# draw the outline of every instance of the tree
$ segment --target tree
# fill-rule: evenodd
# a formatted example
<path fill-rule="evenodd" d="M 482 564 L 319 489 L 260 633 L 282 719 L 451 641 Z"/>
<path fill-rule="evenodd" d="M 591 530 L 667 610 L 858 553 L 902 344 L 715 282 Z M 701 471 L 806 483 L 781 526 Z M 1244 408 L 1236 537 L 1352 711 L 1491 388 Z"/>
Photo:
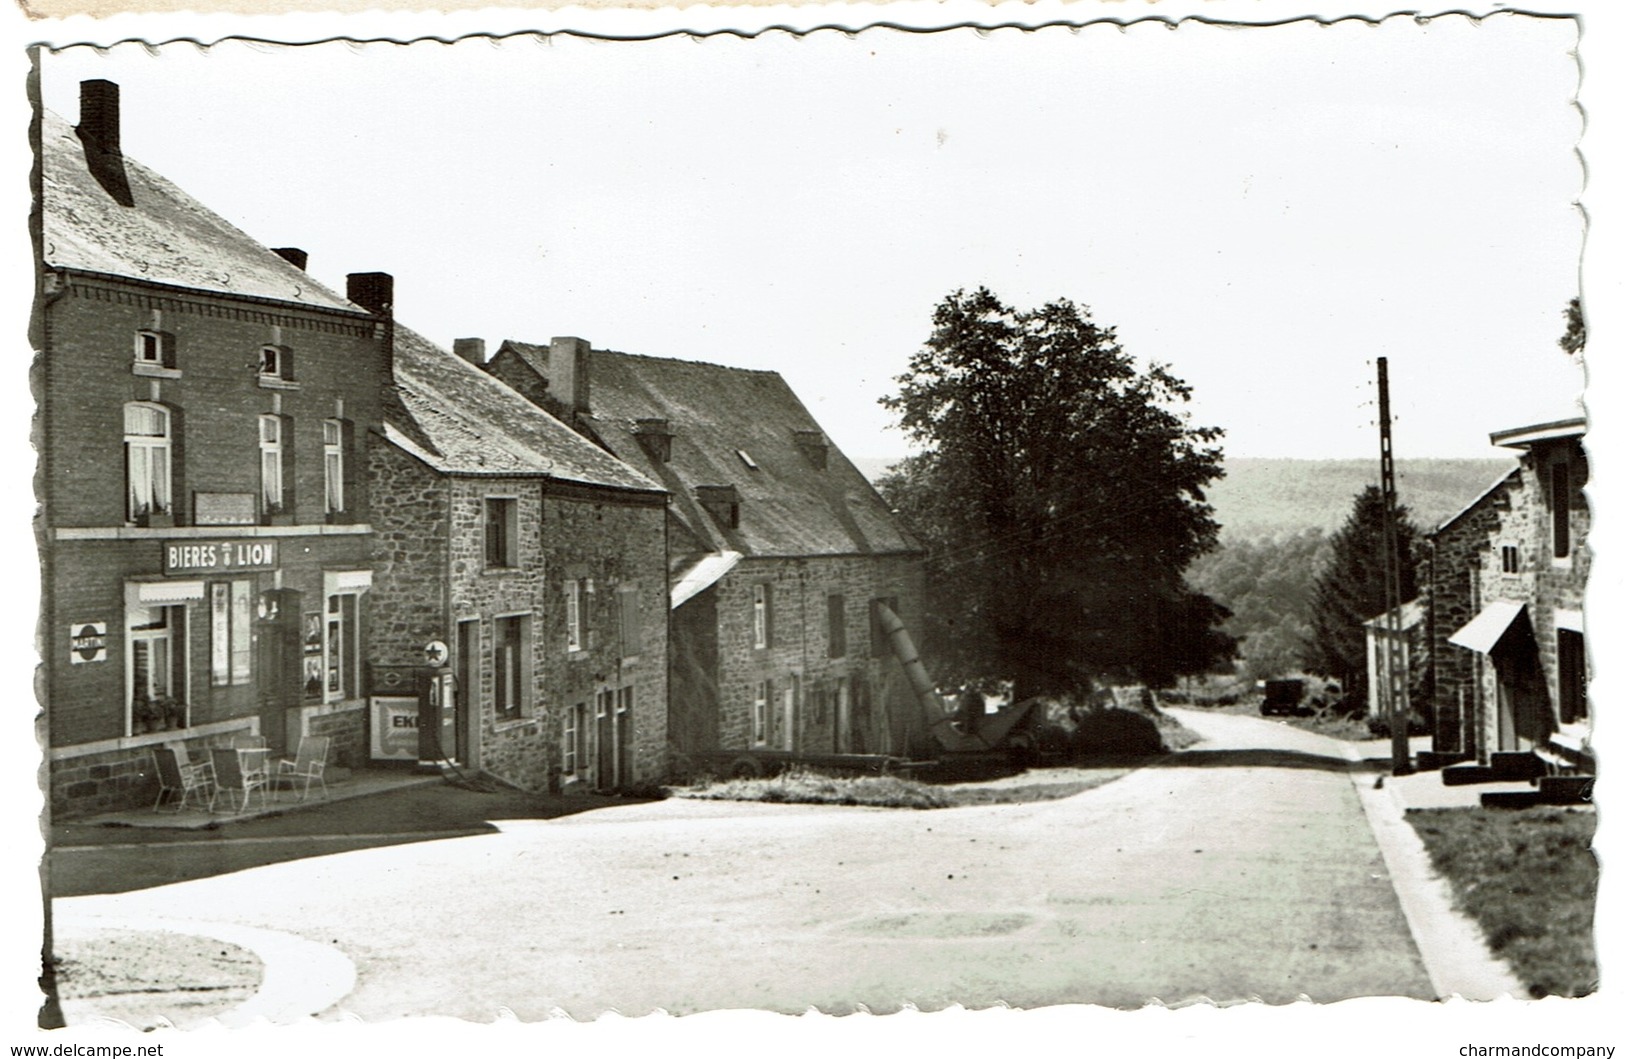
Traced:
<path fill-rule="evenodd" d="M 1110 328 L 1095 324 L 1087 309 L 1064 299 L 1027 312 L 1007 307 L 986 288 L 952 293 L 935 309 L 932 334 L 898 379 L 899 393 L 881 400 L 921 450 L 880 483 L 882 493 L 927 542 L 930 603 L 927 636 L 939 680 L 976 685 L 1012 681 L 1017 696 L 1085 691 L 1095 677 L 1137 679 L 1157 686 L 1234 656 L 1235 640 L 1216 629 L 1228 612 L 1184 583 L 1183 572 L 1194 558 L 1217 545 L 1217 527 L 1203 492 L 1222 473 L 1218 428 L 1192 427 L 1177 406 L 1189 400 L 1190 389 L 1158 364 L 1138 371 Z"/>
<path fill-rule="evenodd" d="M 1560 348 L 1572 356 L 1583 351 L 1586 344 L 1587 330 L 1580 300 L 1577 296 L 1570 300 L 1565 309 L 1565 332 L 1559 339 Z"/>
<path fill-rule="evenodd" d="M 1385 612 L 1383 502 L 1381 490 L 1374 485 L 1366 487 L 1356 498 L 1349 517 L 1331 539 L 1331 559 L 1316 577 L 1311 641 L 1306 645 L 1306 668 L 1341 681 L 1351 710 L 1366 701 L 1366 655 L 1364 622 Z M 1396 532 L 1400 564 L 1400 602 L 1415 598 L 1418 534 L 1403 506 L 1396 508 Z"/>

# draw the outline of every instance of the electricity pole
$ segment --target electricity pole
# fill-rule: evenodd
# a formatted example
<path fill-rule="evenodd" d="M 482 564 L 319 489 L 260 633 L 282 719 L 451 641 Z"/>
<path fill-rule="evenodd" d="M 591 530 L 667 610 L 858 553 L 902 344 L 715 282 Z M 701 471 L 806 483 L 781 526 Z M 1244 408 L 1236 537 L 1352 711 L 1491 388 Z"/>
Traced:
<path fill-rule="evenodd" d="M 1386 356 L 1377 359 L 1381 446 L 1381 488 L 1383 507 L 1384 626 L 1378 653 L 1380 673 L 1379 703 L 1390 724 L 1393 775 L 1406 775 L 1412 772 L 1408 739 L 1409 711 L 1405 693 L 1406 679 L 1402 664 L 1406 656 L 1403 625 L 1397 526 L 1397 505 L 1393 458 Z"/>

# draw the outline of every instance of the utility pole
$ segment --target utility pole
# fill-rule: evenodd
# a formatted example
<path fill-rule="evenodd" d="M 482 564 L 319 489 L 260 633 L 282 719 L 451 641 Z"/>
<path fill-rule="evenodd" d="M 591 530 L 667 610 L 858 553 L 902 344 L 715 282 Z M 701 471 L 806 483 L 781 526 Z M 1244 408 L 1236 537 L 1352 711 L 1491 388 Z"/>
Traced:
<path fill-rule="evenodd" d="M 1377 359 L 1381 446 L 1381 488 L 1383 507 L 1384 626 L 1378 653 L 1380 673 L 1379 702 L 1390 726 L 1393 775 L 1406 775 L 1412 772 L 1408 739 L 1409 712 L 1405 691 L 1406 674 L 1402 672 L 1401 662 L 1406 656 L 1403 625 L 1397 526 L 1397 502 L 1392 450 L 1392 441 L 1386 356 Z"/>

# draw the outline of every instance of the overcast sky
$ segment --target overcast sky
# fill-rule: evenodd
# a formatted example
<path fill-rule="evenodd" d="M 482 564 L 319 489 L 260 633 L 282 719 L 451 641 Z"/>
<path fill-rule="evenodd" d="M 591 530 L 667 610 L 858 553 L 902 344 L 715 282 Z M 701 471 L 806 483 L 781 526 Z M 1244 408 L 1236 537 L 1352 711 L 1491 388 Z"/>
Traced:
<path fill-rule="evenodd" d="M 556 37 L 412 44 L 71 49 L 41 59 L 45 105 L 74 121 L 80 79 L 103 76 L 123 85 L 124 148 L 266 244 L 307 248 L 315 276 L 341 290 L 345 272 L 383 270 L 396 275 L 398 318 L 437 341 L 579 335 L 604 348 L 780 370 L 849 455 L 898 455 L 906 444 L 877 403 L 929 332 L 932 307 L 951 289 L 984 285 L 1022 307 L 1065 296 L 1089 306 L 1136 357 L 1164 362 L 1194 386 L 1193 421 L 1225 428 L 1227 453 L 1240 456 L 1375 457 L 1375 357 L 1390 357 L 1399 456 L 1493 456 L 1488 431 L 1576 414 L 1582 377 L 1557 349 L 1564 303 L 1577 292 L 1581 241 L 1577 33 L 1571 20 L 1498 14 L 1475 23 L 1461 17 L 1240 28 L 1196 24 L 923 34 L 888 31 L 612 42 Z"/>

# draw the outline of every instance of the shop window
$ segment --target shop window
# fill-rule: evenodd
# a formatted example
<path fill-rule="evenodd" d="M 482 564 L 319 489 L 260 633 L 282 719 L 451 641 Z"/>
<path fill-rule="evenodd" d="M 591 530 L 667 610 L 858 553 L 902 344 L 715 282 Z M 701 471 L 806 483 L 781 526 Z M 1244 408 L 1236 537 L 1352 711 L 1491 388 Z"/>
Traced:
<path fill-rule="evenodd" d="M 211 686 L 245 685 L 251 681 L 253 652 L 252 627 L 254 609 L 253 584 L 249 579 L 230 582 L 215 582 L 210 587 L 211 649 Z"/>
<path fill-rule="evenodd" d="M 266 414 L 259 417 L 259 441 L 261 480 L 261 500 L 264 513 L 268 515 L 282 514 L 285 509 L 284 454 L 284 437 L 287 432 L 283 417 L 275 414 Z"/>
<path fill-rule="evenodd" d="M 890 646 L 890 637 L 880 616 L 880 609 L 883 605 L 895 615 L 898 611 L 898 603 L 895 595 L 873 599 L 870 605 L 870 655 L 876 658 L 883 657 L 888 653 Z"/>
<path fill-rule="evenodd" d="M 772 585 L 767 583 L 753 584 L 752 604 L 753 646 L 757 649 L 764 649 L 772 646 Z"/>
<path fill-rule="evenodd" d="M 485 528 L 485 564 L 487 568 L 518 568 L 518 523 L 517 500 L 510 497 L 486 497 L 485 502 L 484 524 Z"/>
<path fill-rule="evenodd" d="M 323 422 L 325 500 L 325 513 L 330 516 L 345 512 L 345 472 L 346 464 L 345 441 L 345 425 L 340 419 L 328 419 Z"/>
<path fill-rule="evenodd" d="M 843 658 L 846 653 L 846 620 L 844 595 L 831 593 L 827 598 L 828 646 L 828 657 L 832 659 Z"/>
<path fill-rule="evenodd" d="M 493 703 L 497 720 L 517 720 L 530 714 L 529 664 L 529 615 L 515 615 L 497 618 L 494 623 L 493 650 Z"/>
<path fill-rule="evenodd" d="M 126 611 L 130 716 L 127 731 L 134 733 L 169 725 L 175 720 L 169 704 L 183 701 L 186 693 L 186 609 L 178 605 L 129 606 Z"/>
<path fill-rule="evenodd" d="M 1553 556 L 1557 559 L 1569 558 L 1571 547 L 1571 533 L 1570 510 L 1571 506 L 1570 471 L 1568 462 L 1556 462 L 1551 465 L 1551 492 L 1550 503 L 1551 511 Z"/>
<path fill-rule="evenodd" d="M 163 405 L 133 401 L 124 406 L 124 419 L 127 490 L 127 520 L 140 523 L 154 516 L 166 516 L 172 513 L 171 473 L 173 444 L 171 414 Z"/>
<path fill-rule="evenodd" d="M 1588 716 L 1585 647 L 1584 634 L 1560 627 L 1557 631 L 1557 646 L 1559 717 L 1561 723 L 1570 724 L 1586 720 Z"/>
<path fill-rule="evenodd" d="M 359 632 L 359 596 L 351 593 L 338 593 L 327 596 L 325 627 L 325 653 L 326 675 L 324 683 L 324 701 L 332 702 L 355 698 L 359 693 L 358 669 L 361 647 Z"/>

